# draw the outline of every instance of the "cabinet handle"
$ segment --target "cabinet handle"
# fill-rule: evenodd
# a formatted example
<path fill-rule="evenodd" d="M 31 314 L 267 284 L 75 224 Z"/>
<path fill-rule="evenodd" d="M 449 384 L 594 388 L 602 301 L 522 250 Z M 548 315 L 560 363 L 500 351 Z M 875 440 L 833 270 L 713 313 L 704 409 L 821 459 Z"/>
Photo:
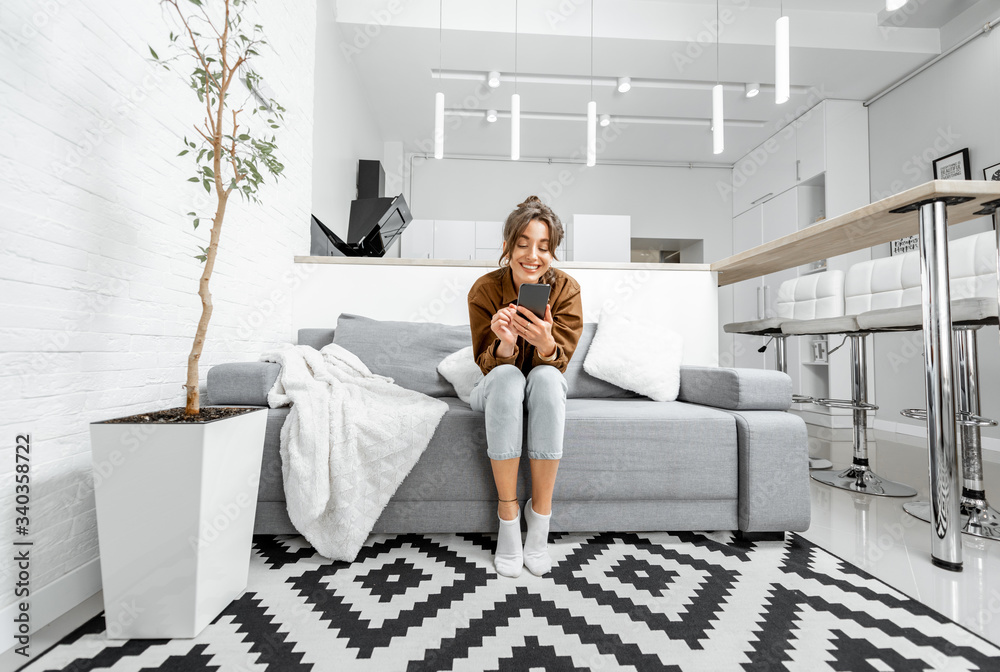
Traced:
<path fill-rule="evenodd" d="M 800 165 L 801 161 L 800 160 L 796 160 L 795 164 L 796 176 L 796 181 L 800 181 L 801 180 L 800 175 Z"/>
<path fill-rule="evenodd" d="M 763 319 L 762 310 L 762 293 L 763 287 L 758 286 L 756 289 L 757 295 L 757 319 Z"/>
<path fill-rule="evenodd" d="M 751 205 L 754 205 L 763 200 L 773 195 L 773 192 L 770 192 L 751 202 Z"/>
<path fill-rule="evenodd" d="M 764 318 L 769 318 L 771 317 L 769 292 L 770 286 L 766 284 L 763 289 L 764 301 Z"/>

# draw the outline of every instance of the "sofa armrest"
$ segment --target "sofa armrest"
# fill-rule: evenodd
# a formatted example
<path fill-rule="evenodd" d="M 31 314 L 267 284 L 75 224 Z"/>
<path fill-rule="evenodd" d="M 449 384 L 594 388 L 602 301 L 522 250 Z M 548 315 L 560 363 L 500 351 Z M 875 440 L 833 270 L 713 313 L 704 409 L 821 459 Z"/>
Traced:
<path fill-rule="evenodd" d="M 743 368 L 681 366 L 680 371 L 680 387 L 678 396 L 680 400 L 727 410 L 768 410 L 783 411 L 788 409 L 792 402 L 792 381 L 788 375 L 778 371 Z"/>
<path fill-rule="evenodd" d="M 776 411 L 726 411 L 735 417 L 737 425 L 738 453 L 738 528 L 744 532 L 806 531 L 809 527 L 811 518 L 807 432 L 804 420 L 797 415 Z"/>
<path fill-rule="evenodd" d="M 262 406 L 268 406 L 267 395 L 273 386 L 281 370 L 281 365 L 276 362 L 238 362 L 219 364 L 210 368 L 207 375 L 207 389 L 208 405 L 224 405 L 228 404 Z"/>

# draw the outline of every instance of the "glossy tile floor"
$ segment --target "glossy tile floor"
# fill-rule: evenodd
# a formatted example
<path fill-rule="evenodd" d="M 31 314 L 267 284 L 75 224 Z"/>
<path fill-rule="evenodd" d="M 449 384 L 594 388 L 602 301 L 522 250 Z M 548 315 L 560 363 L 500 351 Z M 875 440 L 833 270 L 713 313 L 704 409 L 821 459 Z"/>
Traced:
<path fill-rule="evenodd" d="M 902 506 L 909 501 L 928 501 L 928 458 L 925 439 L 869 429 L 869 450 L 872 469 L 880 476 L 907 484 L 917 489 L 917 497 L 897 498 L 855 494 L 819 483 L 811 479 L 812 515 L 811 527 L 802 536 L 1000 646 L 1000 542 L 962 534 L 964 568 L 962 572 L 952 572 L 932 566 L 930 553 L 931 535 L 928 524 L 906 513 Z M 830 459 L 836 469 L 849 466 L 852 454 L 851 430 L 830 430 L 809 425 L 810 455 Z M 1000 458 L 994 451 L 984 450 L 984 469 L 987 497 L 996 509 L 1000 503 Z"/>

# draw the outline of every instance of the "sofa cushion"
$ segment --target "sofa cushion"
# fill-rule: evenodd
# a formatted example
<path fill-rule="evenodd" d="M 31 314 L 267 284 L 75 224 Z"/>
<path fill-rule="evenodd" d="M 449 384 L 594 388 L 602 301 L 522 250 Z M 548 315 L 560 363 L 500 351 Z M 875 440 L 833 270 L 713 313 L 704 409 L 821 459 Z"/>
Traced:
<path fill-rule="evenodd" d="M 405 321 L 383 321 L 352 314 L 344 313 L 339 316 L 333 342 L 356 355 L 375 374 L 391 377 L 397 385 L 435 397 L 452 397 L 457 394 L 452 386 L 437 370 L 438 364 L 446 357 L 471 344 L 471 332 L 469 326 Z"/>
<path fill-rule="evenodd" d="M 303 328 L 298 331 L 298 345 L 308 345 L 318 350 L 333 342 L 336 330 L 328 328 Z"/>
<path fill-rule="evenodd" d="M 564 449 L 555 491 L 556 500 L 610 501 L 687 500 L 733 500 L 735 509 L 738 466 L 736 423 L 731 414 L 706 407 L 678 402 L 653 403 L 644 399 L 567 399 Z M 487 452 L 484 416 L 456 398 L 442 398 L 449 406 L 425 452 L 392 498 L 396 501 L 495 501 L 496 493 Z M 530 495 L 530 468 L 519 469 L 519 492 Z M 527 462 L 527 422 L 522 439 L 522 461 Z"/>
<path fill-rule="evenodd" d="M 586 372 L 583 365 L 592 342 L 597 332 L 597 322 L 584 323 L 582 332 L 576 349 L 567 366 L 565 376 L 568 386 L 567 399 L 580 398 L 596 399 L 601 398 L 647 398 L 637 393 L 622 388 L 593 376 Z"/>

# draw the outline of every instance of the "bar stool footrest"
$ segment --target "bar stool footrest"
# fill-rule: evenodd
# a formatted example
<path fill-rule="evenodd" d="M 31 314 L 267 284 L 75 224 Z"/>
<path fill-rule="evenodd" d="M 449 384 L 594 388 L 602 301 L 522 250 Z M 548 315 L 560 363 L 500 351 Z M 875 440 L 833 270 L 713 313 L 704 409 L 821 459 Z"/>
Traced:
<path fill-rule="evenodd" d="M 989 427 L 998 425 L 998 421 L 972 414 L 966 411 L 960 411 L 955 414 L 957 424 L 964 426 Z M 927 420 L 927 414 L 925 409 L 901 409 L 900 414 L 906 417 L 923 421 Z"/>
<path fill-rule="evenodd" d="M 815 403 L 815 398 L 811 396 L 794 394 L 792 396 L 792 403 Z"/>
<path fill-rule="evenodd" d="M 877 405 L 864 402 L 854 402 L 853 400 L 820 398 L 814 401 L 815 404 L 827 407 L 842 408 L 867 411 L 875 411 L 879 409 Z"/>

